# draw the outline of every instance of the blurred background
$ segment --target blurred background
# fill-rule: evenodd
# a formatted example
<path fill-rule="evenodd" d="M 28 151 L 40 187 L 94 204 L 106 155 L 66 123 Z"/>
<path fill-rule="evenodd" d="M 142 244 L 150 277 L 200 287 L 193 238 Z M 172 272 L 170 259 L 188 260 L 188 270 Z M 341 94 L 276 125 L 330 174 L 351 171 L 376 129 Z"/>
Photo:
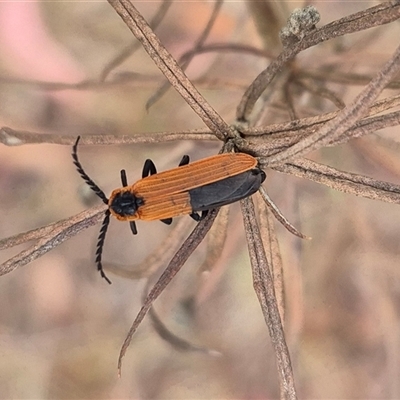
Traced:
<path fill-rule="evenodd" d="M 206 275 L 198 272 L 206 253 L 206 242 L 201 245 L 154 306 L 161 320 L 175 333 L 193 343 L 220 352 L 219 356 L 177 350 L 158 336 L 148 318 L 140 326 L 125 357 L 121 379 L 117 378 L 117 359 L 122 342 L 139 308 L 146 279 L 128 279 L 111 275 L 112 286 L 100 278 L 93 261 L 99 226 L 92 227 L 30 264 L 0 278 L 0 398 L 44 398 L 265 399 L 279 397 L 279 384 L 267 329 L 254 291 L 239 205 L 231 206 L 228 236 L 219 261 Z M 303 398 L 400 398 L 399 243 L 400 207 L 347 195 L 307 181 L 269 171 L 265 187 L 289 220 L 313 240 L 301 241 L 276 224 L 284 266 L 287 313 L 285 326 L 299 395 Z M 107 2 L 4 2 L 0 3 L 0 125 L 22 130 L 70 135 L 163 132 L 205 128 L 200 120 L 172 88 L 147 112 L 144 105 L 165 80 L 141 48 L 101 79 L 105 66 L 135 39 Z M 40 144 L 17 147 L 0 146 L 0 239 L 15 235 L 71 216 L 99 202 L 81 180 L 72 163 L 70 146 Z M 125 167 L 130 183 L 139 178 L 144 160 L 152 157 L 160 171 L 177 165 L 183 153 L 195 159 L 214 154 L 221 148 L 217 142 L 184 141 L 148 145 L 110 146 L 80 146 L 79 155 L 85 170 L 107 194 L 120 185 L 119 170 Z M 398 45 L 399 26 L 392 24 L 329 41 L 300 54 L 295 64 L 300 72 L 374 75 Z M 195 57 L 186 72 L 209 102 L 229 123 L 234 120 L 236 107 L 245 89 L 270 60 L 233 51 L 207 53 Z M 290 11 L 304 3 L 243 2 L 224 2 L 207 43 L 244 43 L 279 55 L 278 30 L 284 25 Z M 397 128 L 310 155 L 315 160 L 343 170 L 399 183 Z M 172 229 L 158 222 L 138 223 L 139 236 L 132 237 L 128 224 L 112 221 L 102 257 L 131 271 L 163 241 Z M 156 31 L 166 48 L 176 57 L 191 49 L 212 13 L 213 2 L 198 1 L 173 3 Z M 291 91 L 300 118 L 336 110 L 333 104 L 296 85 Z M 376 2 L 339 2 L 316 3 L 322 19 L 319 26 L 371 6 Z M 276 95 L 265 107 L 260 125 L 283 122 L 290 119 L 282 96 Z M 347 103 L 362 89 L 361 85 L 321 81 Z M 158 2 L 133 2 L 149 22 L 162 3 Z M 0 253 L 2 263 L 24 248 L 20 246 Z M 181 232 L 184 238 L 196 224 L 187 217 Z"/>

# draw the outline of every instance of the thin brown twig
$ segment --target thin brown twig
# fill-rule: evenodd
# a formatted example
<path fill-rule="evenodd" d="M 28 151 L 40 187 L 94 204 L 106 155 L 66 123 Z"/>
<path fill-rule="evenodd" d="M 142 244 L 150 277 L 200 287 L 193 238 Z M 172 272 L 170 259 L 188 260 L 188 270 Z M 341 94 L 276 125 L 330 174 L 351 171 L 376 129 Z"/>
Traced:
<path fill-rule="evenodd" d="M 83 230 L 100 222 L 104 215 L 106 205 L 101 205 L 84 211 L 72 217 L 58 222 L 54 224 L 50 224 L 51 230 L 47 232 L 48 227 L 44 227 L 27 233 L 28 234 L 19 235 L 6 239 L 2 240 L 2 248 L 5 249 L 21 243 L 22 236 L 26 240 L 32 240 L 37 239 L 36 243 L 27 249 L 21 252 L 0 265 L 0 276 L 8 273 L 18 268 L 28 264 L 43 255 L 68 239 L 74 236 Z M 47 235 L 42 235 L 45 230 Z"/>
<path fill-rule="evenodd" d="M 217 141 L 216 137 L 208 129 L 196 129 L 178 132 L 168 132 L 140 133 L 133 135 L 103 135 L 81 134 L 80 145 L 109 145 L 132 144 L 141 144 L 158 143 L 182 140 L 204 140 Z M 40 133 L 16 130 L 8 127 L 2 127 L 0 130 L 0 143 L 10 146 L 39 143 L 46 143 L 68 145 L 74 145 L 77 135 L 68 135 L 58 134 Z"/>
<path fill-rule="evenodd" d="M 302 40 L 292 46 L 285 48 L 278 58 L 274 61 L 262 72 L 257 77 L 245 92 L 237 108 L 237 120 L 241 121 L 245 121 L 249 120 L 250 115 L 256 102 L 260 97 L 263 92 L 282 68 L 299 53 L 308 48 L 323 42 L 343 35 L 368 29 L 372 27 L 389 23 L 397 20 L 400 16 L 400 5 L 392 2 L 387 2 L 340 19 L 308 33 L 304 36 Z"/>
<path fill-rule="evenodd" d="M 400 45 L 390 60 L 384 66 L 370 83 L 357 97 L 352 103 L 339 112 L 336 118 L 328 122 L 320 129 L 315 133 L 302 140 L 296 144 L 278 154 L 271 156 L 268 161 L 270 166 L 282 163 L 290 159 L 302 156 L 312 151 L 320 148 L 336 140 L 355 124 L 359 120 L 367 114 L 369 107 L 391 79 L 400 69 Z"/>
<path fill-rule="evenodd" d="M 275 295 L 283 328 L 285 325 L 285 311 L 283 265 L 279 244 L 279 242 L 275 232 L 274 221 L 274 216 L 268 204 L 264 201 L 257 201 L 257 208 L 258 214 L 263 217 L 260 220 L 260 234 L 266 251 L 266 255 L 270 269 L 274 285 Z"/>
<path fill-rule="evenodd" d="M 254 288 L 260 303 L 263 314 L 270 333 L 271 340 L 274 348 L 280 383 L 284 392 L 283 397 L 286 399 L 295 399 L 297 398 L 289 352 L 287 346 L 275 294 L 274 285 L 264 248 L 259 229 L 257 225 L 253 202 L 251 198 L 241 199 L 241 204 L 248 247 L 253 275 L 253 282 Z"/>
<path fill-rule="evenodd" d="M 259 190 L 259 193 L 263 200 L 263 201 L 269 210 L 273 215 L 289 232 L 298 237 L 302 239 L 311 239 L 311 238 L 303 234 L 295 227 L 290 223 L 276 205 L 270 198 L 266 190 L 261 186 Z"/>
<path fill-rule="evenodd" d="M 378 180 L 357 174 L 347 173 L 325 165 L 306 159 L 297 159 L 286 164 L 272 167 L 273 169 L 299 177 L 306 178 L 325 185 L 333 189 L 346 193 L 348 193 L 367 198 L 391 203 L 400 204 L 400 185 Z"/>
<path fill-rule="evenodd" d="M 167 267 L 162 274 L 147 296 L 128 333 L 121 349 L 118 361 L 118 367 L 119 375 L 121 375 L 122 361 L 131 342 L 133 335 L 151 307 L 153 302 L 157 299 L 169 283 L 179 271 L 189 257 L 201 242 L 211 227 L 217 215 L 219 210 L 211 210 L 205 218 L 197 224 L 197 225 L 178 251 L 171 260 Z"/>

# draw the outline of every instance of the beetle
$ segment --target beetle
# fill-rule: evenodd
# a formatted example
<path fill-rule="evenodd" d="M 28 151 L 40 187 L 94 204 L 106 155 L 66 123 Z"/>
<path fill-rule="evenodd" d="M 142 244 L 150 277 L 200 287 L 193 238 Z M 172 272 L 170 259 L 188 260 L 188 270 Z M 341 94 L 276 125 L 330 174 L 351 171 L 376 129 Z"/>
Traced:
<path fill-rule="evenodd" d="M 198 221 L 205 217 L 209 210 L 238 201 L 255 193 L 266 178 L 265 172 L 258 167 L 257 159 L 247 153 L 227 153 L 215 155 L 189 164 L 189 156 L 184 155 L 178 167 L 158 173 L 152 160 L 147 159 L 143 165 L 142 178 L 132 185 L 128 185 L 125 169 L 120 171 L 122 187 L 114 190 L 108 199 L 104 193 L 85 172 L 78 158 L 77 152 L 80 136 L 78 136 L 72 150 L 73 162 L 82 178 L 103 202 L 108 206 L 99 234 L 96 252 L 96 264 L 101 275 L 108 283 L 112 283 L 105 274 L 102 265 L 102 251 L 111 215 L 121 221 L 128 221 L 133 234 L 137 234 L 136 220 L 160 220 L 168 225 L 172 223 L 172 218 L 182 215 L 190 215 L 194 220 Z"/>

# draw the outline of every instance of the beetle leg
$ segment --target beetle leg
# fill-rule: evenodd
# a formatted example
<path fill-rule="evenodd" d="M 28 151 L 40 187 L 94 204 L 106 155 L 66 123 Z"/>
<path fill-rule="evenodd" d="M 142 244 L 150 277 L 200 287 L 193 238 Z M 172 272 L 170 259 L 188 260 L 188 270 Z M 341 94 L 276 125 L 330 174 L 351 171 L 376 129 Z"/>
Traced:
<path fill-rule="evenodd" d="M 178 166 L 180 167 L 181 166 L 189 164 L 190 159 L 188 155 L 184 155 L 181 160 Z"/>
<path fill-rule="evenodd" d="M 137 230 L 135 221 L 130 221 L 129 224 L 130 222 L 130 227 L 133 234 L 135 235 L 137 234 Z"/>
<path fill-rule="evenodd" d="M 122 186 L 124 187 L 128 186 L 126 172 L 123 168 L 120 172 Z"/>
<path fill-rule="evenodd" d="M 189 214 L 191 218 L 192 218 L 197 222 L 201 220 L 201 219 L 200 215 L 196 212 L 192 212 L 194 213 Z"/>
<path fill-rule="evenodd" d="M 147 159 L 144 164 L 142 174 L 142 178 L 144 178 L 150 175 L 156 174 L 157 172 L 156 167 L 152 160 L 148 159 Z"/>
<path fill-rule="evenodd" d="M 200 220 L 203 220 L 208 214 L 209 210 L 203 210 L 201 214 Z"/>
<path fill-rule="evenodd" d="M 204 219 L 208 214 L 208 210 L 204 210 L 201 212 L 201 216 L 196 212 L 189 214 L 191 218 L 192 218 L 197 222 L 198 222 Z"/>

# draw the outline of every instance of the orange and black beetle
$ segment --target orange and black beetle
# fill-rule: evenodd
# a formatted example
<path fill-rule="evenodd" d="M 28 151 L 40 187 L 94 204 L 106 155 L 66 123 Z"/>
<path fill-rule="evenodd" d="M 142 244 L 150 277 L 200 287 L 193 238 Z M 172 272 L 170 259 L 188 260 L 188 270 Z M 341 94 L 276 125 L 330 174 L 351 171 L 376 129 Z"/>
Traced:
<path fill-rule="evenodd" d="M 167 224 L 171 223 L 173 217 L 187 214 L 197 221 L 205 217 L 208 210 L 232 203 L 256 193 L 267 175 L 257 166 L 257 160 L 250 155 L 243 153 L 228 153 L 212 156 L 189 164 L 189 156 L 184 155 L 178 167 L 163 172 L 157 173 L 154 163 L 148 159 L 144 165 L 141 179 L 132 185 L 128 186 L 125 170 L 121 170 L 122 187 L 114 190 L 108 200 L 103 191 L 94 183 L 84 171 L 78 159 L 77 150 L 80 137 L 78 137 L 73 147 L 72 155 L 74 164 L 82 178 L 89 186 L 108 206 L 98 239 L 96 255 L 96 263 L 102 277 L 111 283 L 104 273 L 101 261 L 103 245 L 111 214 L 120 221 L 129 221 L 133 234 L 137 234 L 135 220 L 160 220 Z M 197 214 L 201 211 L 202 215 Z"/>

